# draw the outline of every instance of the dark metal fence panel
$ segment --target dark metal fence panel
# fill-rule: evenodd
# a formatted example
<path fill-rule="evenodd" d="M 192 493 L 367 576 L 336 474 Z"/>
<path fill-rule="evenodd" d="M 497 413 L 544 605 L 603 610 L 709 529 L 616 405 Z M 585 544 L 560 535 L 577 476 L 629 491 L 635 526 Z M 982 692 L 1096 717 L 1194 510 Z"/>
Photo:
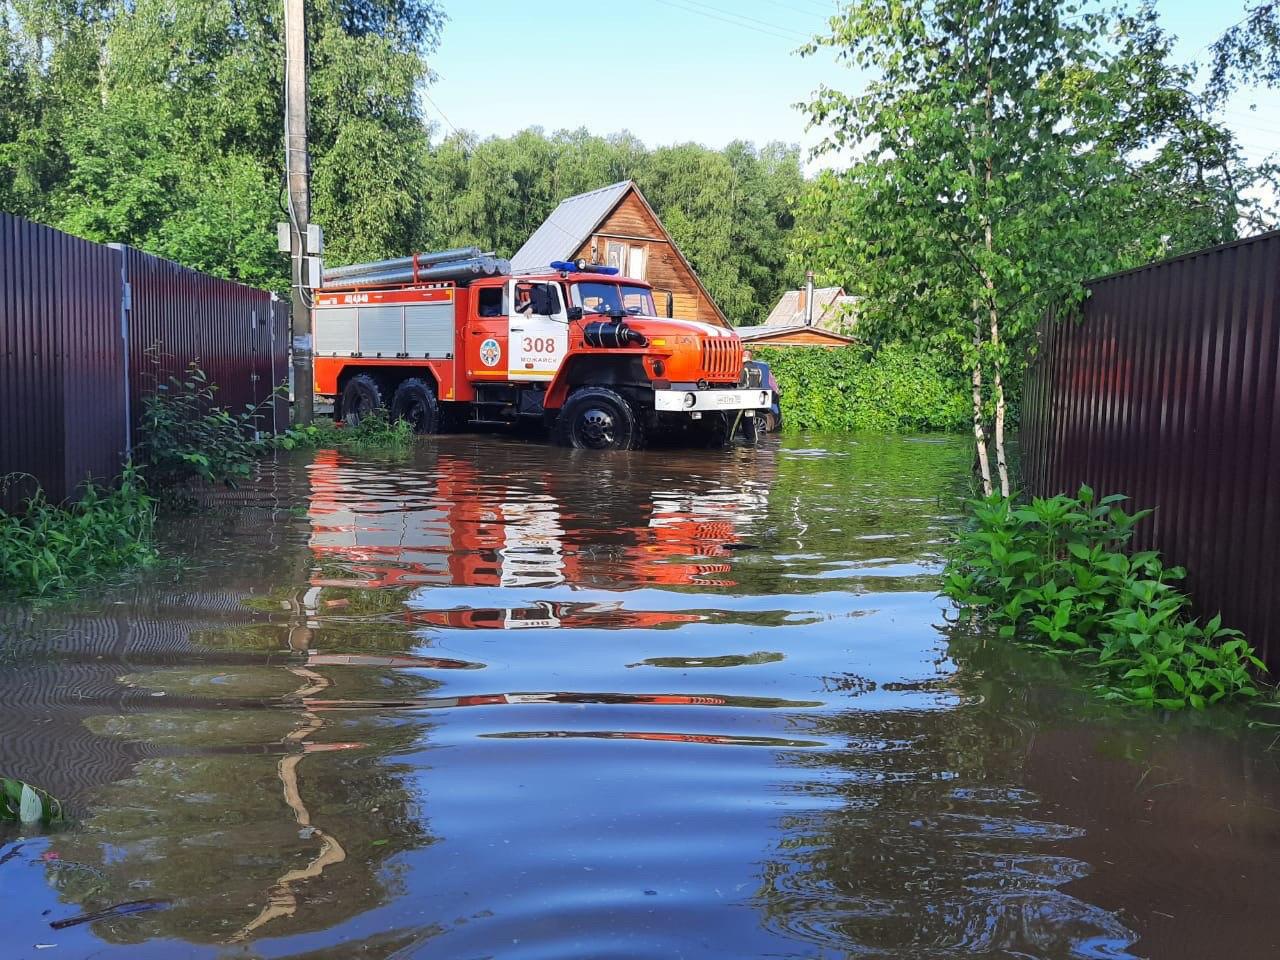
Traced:
<path fill-rule="evenodd" d="M 1140 507 L 1156 508 L 1154 516 L 1139 527 L 1136 546 L 1160 548 L 1171 562 L 1188 567 L 1187 586 L 1203 616 L 1221 611 L 1226 623 L 1244 631 L 1274 670 L 1280 665 L 1280 483 L 1280 231 L 1094 281 L 1080 318 L 1046 322 L 1026 385 L 1021 443 L 1025 487 L 1038 496 L 1073 491 L 1086 482 L 1100 494 L 1125 493 Z"/>
<path fill-rule="evenodd" d="M 0 474 L 30 473 L 52 500 L 62 500 L 86 479 L 104 480 L 119 473 L 125 443 L 122 393 L 119 389 L 123 366 L 120 306 L 121 280 L 117 255 L 110 249 L 7 214 L 0 214 L 0 433 Z M 34 490 L 32 482 L 12 483 L 0 496 L 0 507 L 12 509 Z"/>
<path fill-rule="evenodd" d="M 129 329 L 130 398 L 135 424 L 140 414 L 142 398 L 171 376 L 181 377 L 189 363 L 197 362 L 217 388 L 217 403 L 237 413 L 249 406 L 260 407 L 260 429 L 271 432 L 274 420 L 280 429 L 288 426 L 283 408 L 271 398 L 272 389 L 287 376 L 287 338 L 279 328 L 280 307 L 270 293 L 201 273 L 128 247 L 122 247 L 131 294 Z"/>
<path fill-rule="evenodd" d="M 144 394 L 171 375 L 181 375 L 190 361 L 198 361 L 218 388 L 217 402 L 237 412 L 250 405 L 260 408 L 259 430 L 268 432 L 288 427 L 288 399 L 271 392 L 288 377 L 288 304 L 276 301 L 270 293 L 206 275 L 127 247 L 98 245 L 0 212 L 0 440 L 0 475 L 29 474 L 27 479 L 0 485 L 0 509 L 15 509 L 39 485 L 54 502 L 69 497 L 86 478 L 104 482 L 119 474 L 129 447 L 129 425 L 136 427 Z"/>

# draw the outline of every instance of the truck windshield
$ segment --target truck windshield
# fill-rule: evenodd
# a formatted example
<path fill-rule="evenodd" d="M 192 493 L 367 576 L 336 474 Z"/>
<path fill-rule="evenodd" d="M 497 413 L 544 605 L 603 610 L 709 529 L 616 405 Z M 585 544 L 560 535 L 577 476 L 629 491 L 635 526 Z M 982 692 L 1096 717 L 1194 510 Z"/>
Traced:
<path fill-rule="evenodd" d="M 643 287 L 602 282 L 574 283 L 571 288 L 572 305 L 582 307 L 584 314 L 601 314 L 620 313 L 632 315 L 656 316 L 651 291 Z"/>

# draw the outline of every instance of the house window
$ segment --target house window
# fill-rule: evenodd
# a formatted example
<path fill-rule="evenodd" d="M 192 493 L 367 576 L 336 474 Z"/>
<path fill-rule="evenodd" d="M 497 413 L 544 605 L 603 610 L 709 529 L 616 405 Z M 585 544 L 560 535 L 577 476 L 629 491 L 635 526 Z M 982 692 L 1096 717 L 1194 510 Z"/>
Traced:
<path fill-rule="evenodd" d="M 606 245 L 606 265 L 617 269 L 621 274 L 625 274 L 627 265 L 626 261 L 627 253 L 627 248 L 626 244 L 615 241 L 608 241 Z"/>
<path fill-rule="evenodd" d="M 647 258 L 647 248 L 642 246 L 630 246 L 628 266 L 625 274 L 631 278 L 643 280 L 645 276 L 645 270 Z"/>

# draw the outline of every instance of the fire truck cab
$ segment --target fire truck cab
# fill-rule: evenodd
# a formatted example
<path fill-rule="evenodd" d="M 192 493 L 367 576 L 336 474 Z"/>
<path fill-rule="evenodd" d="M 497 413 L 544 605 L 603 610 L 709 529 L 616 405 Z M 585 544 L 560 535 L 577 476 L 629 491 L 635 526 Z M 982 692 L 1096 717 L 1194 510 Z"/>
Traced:
<path fill-rule="evenodd" d="M 513 423 L 523 418 L 542 418 L 563 445 L 589 449 L 636 449 L 655 430 L 674 426 L 715 445 L 739 435 L 753 442 L 758 435 L 756 416 L 769 410 L 775 397 L 744 358 L 742 343 L 731 328 L 658 315 L 649 284 L 617 275 L 615 269 L 583 263 L 555 262 L 543 273 L 512 276 L 499 260 L 489 273 L 447 263 L 418 268 L 416 257 L 408 281 L 378 282 L 381 277 L 404 277 L 375 263 L 346 269 L 314 294 L 315 392 L 334 402 L 335 418 L 354 423 L 381 408 L 425 434 L 472 424 Z"/>

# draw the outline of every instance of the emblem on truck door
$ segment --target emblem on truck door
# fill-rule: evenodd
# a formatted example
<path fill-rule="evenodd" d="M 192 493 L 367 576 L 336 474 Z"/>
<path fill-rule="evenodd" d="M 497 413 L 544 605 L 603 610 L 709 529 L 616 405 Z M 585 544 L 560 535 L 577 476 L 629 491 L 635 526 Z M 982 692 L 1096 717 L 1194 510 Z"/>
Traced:
<path fill-rule="evenodd" d="M 493 338 L 488 338 L 482 342 L 479 353 L 481 361 L 488 367 L 493 367 L 497 366 L 501 358 L 501 349 L 497 340 Z"/>

